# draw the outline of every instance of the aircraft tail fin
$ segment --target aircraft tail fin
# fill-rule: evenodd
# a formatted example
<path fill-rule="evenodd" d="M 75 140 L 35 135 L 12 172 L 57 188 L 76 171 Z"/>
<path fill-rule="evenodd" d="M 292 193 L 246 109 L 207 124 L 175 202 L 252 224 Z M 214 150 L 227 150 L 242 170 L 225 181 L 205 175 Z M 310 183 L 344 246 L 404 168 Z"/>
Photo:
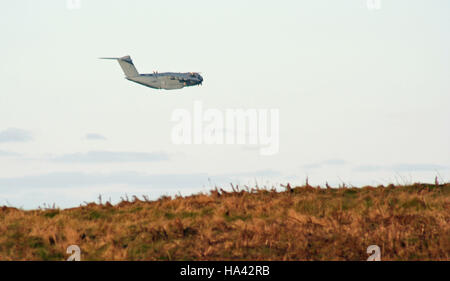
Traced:
<path fill-rule="evenodd" d="M 130 56 L 126 56 L 118 58 L 107 57 L 99 58 L 102 59 L 114 59 L 118 61 L 124 73 L 127 78 L 139 76 L 139 74 L 137 70 L 132 61 Z"/>

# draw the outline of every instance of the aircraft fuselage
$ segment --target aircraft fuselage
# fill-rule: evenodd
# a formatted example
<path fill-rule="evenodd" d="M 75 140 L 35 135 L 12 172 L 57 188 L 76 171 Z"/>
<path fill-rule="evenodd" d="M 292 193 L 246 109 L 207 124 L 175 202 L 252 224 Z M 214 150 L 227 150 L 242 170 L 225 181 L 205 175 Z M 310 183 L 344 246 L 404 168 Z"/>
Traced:
<path fill-rule="evenodd" d="M 167 72 L 163 73 L 141 74 L 139 76 L 129 77 L 124 77 L 128 80 L 151 88 L 158 89 L 164 89 L 168 90 L 175 89 L 180 89 L 184 87 L 189 86 L 199 85 L 202 83 L 203 79 L 201 75 L 197 73 L 182 73 Z"/>

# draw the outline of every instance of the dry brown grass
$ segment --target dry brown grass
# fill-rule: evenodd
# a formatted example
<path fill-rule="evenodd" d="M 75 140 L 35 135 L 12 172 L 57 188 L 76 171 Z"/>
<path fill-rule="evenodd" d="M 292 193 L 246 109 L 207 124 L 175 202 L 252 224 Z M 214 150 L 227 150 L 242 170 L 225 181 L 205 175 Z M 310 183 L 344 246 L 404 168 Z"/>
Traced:
<path fill-rule="evenodd" d="M 381 260 L 449 260 L 450 246 L 450 185 L 415 184 L 408 186 L 400 186 L 323 189 L 306 186 L 293 188 L 287 187 L 285 192 L 258 189 L 230 192 L 215 190 L 208 194 L 200 194 L 187 197 L 163 197 L 156 201 L 139 200 L 123 201 L 117 205 L 92 203 L 77 208 L 61 210 L 57 209 L 25 211 L 7 207 L 0 208 L 0 260 L 63 260 L 67 258 L 66 249 L 71 244 L 80 245 L 83 260 L 367 260 L 366 248 L 373 243 L 381 247 Z"/>

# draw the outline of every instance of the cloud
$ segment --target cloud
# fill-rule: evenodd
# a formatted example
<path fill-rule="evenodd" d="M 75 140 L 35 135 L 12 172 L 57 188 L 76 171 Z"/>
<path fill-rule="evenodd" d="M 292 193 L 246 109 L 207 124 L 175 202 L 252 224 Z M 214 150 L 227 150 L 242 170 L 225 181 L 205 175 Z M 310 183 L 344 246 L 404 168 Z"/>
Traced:
<path fill-rule="evenodd" d="M 321 168 L 325 166 L 331 166 L 344 165 L 348 163 L 345 161 L 346 160 L 334 158 L 336 159 L 331 159 L 319 162 L 308 164 L 303 166 L 303 168 L 308 169 L 314 169 Z"/>
<path fill-rule="evenodd" d="M 16 157 L 21 155 L 21 154 L 14 152 L 12 152 L 0 150 L 0 157 Z"/>
<path fill-rule="evenodd" d="M 0 132 L 0 142 L 22 142 L 31 141 L 33 138 L 31 133 L 25 130 L 20 129 L 16 128 L 8 128 L 8 129 L 1 131 Z"/>
<path fill-rule="evenodd" d="M 86 187 L 104 185 L 117 185 L 140 186 L 161 189 L 167 188 L 182 189 L 193 187 L 201 187 L 208 182 L 208 179 L 212 179 L 215 184 L 228 184 L 238 178 L 245 178 L 261 176 L 275 176 L 280 174 L 277 172 L 266 170 L 260 171 L 232 174 L 210 175 L 206 173 L 184 174 L 151 174 L 127 171 L 106 173 L 61 172 L 52 173 L 11 178 L 0 178 L 0 188 L 10 189 L 25 188 L 57 188 Z"/>
<path fill-rule="evenodd" d="M 379 165 L 362 165 L 358 166 L 353 170 L 360 172 L 370 172 L 385 171 L 406 172 L 410 172 L 431 171 L 444 170 L 449 168 L 448 166 L 432 164 L 423 163 L 421 164 L 410 164 L 400 163 L 402 164 L 397 164 L 385 166 Z"/>
<path fill-rule="evenodd" d="M 102 135 L 94 133 L 89 133 L 85 135 L 85 139 L 88 140 L 106 140 L 107 138 Z"/>
<path fill-rule="evenodd" d="M 383 167 L 378 165 L 360 165 L 353 169 L 359 172 L 371 172 L 383 170 Z"/>
<path fill-rule="evenodd" d="M 442 165 L 428 164 L 424 163 L 426 164 L 397 164 L 392 166 L 392 169 L 398 171 L 431 171 L 447 169 L 448 167 Z"/>
<path fill-rule="evenodd" d="M 340 159 L 331 159 L 321 162 L 326 165 L 344 165 L 348 163 L 344 160 Z"/>
<path fill-rule="evenodd" d="M 133 172 L 128 172 L 101 173 L 63 172 L 59 172 L 39 175 L 14 178 L 0 178 L 0 187 L 9 188 L 18 188 L 22 187 L 29 188 L 54 188 L 75 187 L 117 184 L 138 185 L 145 185 L 150 186 L 155 185 L 159 187 L 166 187 L 170 185 L 187 185 L 194 182 L 199 178 L 200 174 L 188 175 L 175 175 L 171 174 L 161 175 L 155 175 Z"/>
<path fill-rule="evenodd" d="M 67 154 L 55 157 L 50 160 L 61 162 L 68 162 L 72 163 L 75 162 L 90 163 L 113 162 L 145 162 L 162 161 L 170 159 L 167 153 L 157 152 L 153 153 L 143 152 L 128 152 L 106 151 L 90 151 L 86 153 L 77 153 Z"/>
<path fill-rule="evenodd" d="M 281 174 L 280 172 L 272 170 L 257 170 L 259 171 L 245 172 L 230 174 L 225 174 L 226 177 L 234 176 L 239 177 L 249 177 L 264 176 L 271 177 L 276 176 L 280 176 Z"/>

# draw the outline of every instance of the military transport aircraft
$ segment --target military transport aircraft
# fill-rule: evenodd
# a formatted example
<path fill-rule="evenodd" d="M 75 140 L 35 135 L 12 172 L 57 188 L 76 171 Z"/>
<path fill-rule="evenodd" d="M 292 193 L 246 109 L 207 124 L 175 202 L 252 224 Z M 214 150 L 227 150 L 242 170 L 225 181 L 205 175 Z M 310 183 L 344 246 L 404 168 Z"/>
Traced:
<path fill-rule="evenodd" d="M 139 74 L 132 61 L 130 56 L 126 56 L 118 58 L 99 58 L 102 59 L 112 59 L 118 61 L 125 75 L 127 80 L 152 88 L 157 89 L 164 89 L 169 90 L 176 89 L 180 89 L 186 86 L 201 85 L 203 81 L 203 77 L 198 73 L 194 72 L 186 73 L 179 73 L 169 72 L 161 73 L 155 72 L 152 74 Z"/>

